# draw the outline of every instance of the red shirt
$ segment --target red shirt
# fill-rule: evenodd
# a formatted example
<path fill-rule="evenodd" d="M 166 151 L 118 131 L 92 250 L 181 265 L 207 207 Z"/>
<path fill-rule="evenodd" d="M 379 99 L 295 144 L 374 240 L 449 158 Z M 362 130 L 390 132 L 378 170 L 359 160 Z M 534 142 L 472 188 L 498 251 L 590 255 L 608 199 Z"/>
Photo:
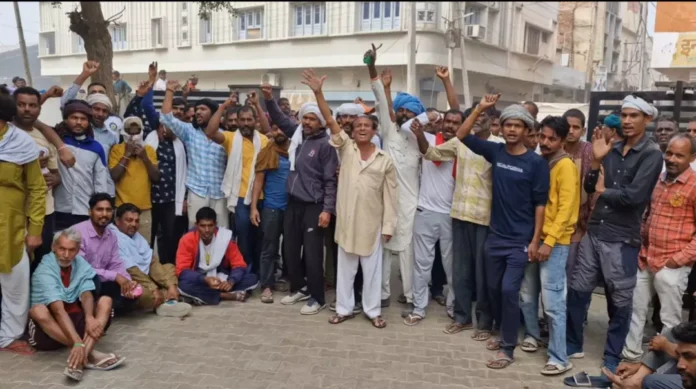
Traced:
<path fill-rule="evenodd" d="M 61 267 L 60 271 L 61 273 L 61 279 L 63 284 L 66 288 L 70 286 L 70 281 L 72 269 L 72 265 L 67 267 Z M 79 301 L 72 303 L 68 303 L 64 302 L 64 308 L 68 314 L 75 313 L 81 313 L 81 307 Z"/>

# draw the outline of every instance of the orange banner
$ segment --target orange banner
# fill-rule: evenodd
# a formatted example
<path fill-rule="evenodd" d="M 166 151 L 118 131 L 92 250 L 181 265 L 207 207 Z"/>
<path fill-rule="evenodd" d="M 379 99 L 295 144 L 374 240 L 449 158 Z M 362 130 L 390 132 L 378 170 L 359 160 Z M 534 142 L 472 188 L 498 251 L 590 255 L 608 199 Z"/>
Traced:
<path fill-rule="evenodd" d="M 696 2 L 691 1 L 683 2 L 671 2 L 657 1 L 656 7 L 655 32 L 696 32 Z"/>

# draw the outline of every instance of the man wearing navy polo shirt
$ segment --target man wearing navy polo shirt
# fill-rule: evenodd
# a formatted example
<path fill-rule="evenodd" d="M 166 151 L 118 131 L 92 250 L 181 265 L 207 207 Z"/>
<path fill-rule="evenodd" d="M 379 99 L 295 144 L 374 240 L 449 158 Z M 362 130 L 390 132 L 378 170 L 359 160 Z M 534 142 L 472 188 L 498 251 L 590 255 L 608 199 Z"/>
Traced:
<path fill-rule="evenodd" d="M 491 369 L 504 369 L 514 361 L 513 352 L 516 347 L 520 322 L 519 294 L 525 268 L 530 258 L 535 258 L 538 250 L 549 187 L 549 164 L 533 151 L 526 148 L 524 141 L 529 131 L 534 125 L 534 119 L 524 107 L 517 105 L 507 107 L 502 113 L 500 118 L 505 144 L 486 141 L 469 134 L 479 114 L 495 105 L 501 95 L 486 95 L 458 130 L 457 136 L 471 151 L 484 157 L 493 167 L 493 189 L 490 231 L 484 247 L 487 280 L 494 320 L 501 325 L 501 338 L 490 340 L 487 346 L 488 350 L 499 350 L 495 357 L 486 364 Z"/>

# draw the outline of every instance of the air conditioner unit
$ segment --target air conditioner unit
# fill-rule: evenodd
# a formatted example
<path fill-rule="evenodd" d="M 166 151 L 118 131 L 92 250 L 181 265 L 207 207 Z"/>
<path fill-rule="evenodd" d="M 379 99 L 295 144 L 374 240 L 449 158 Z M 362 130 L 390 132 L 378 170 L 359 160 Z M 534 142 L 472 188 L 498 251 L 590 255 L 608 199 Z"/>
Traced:
<path fill-rule="evenodd" d="M 280 81 L 281 83 L 280 74 L 278 73 L 266 73 L 262 75 L 261 83 L 264 84 L 268 84 L 275 87 L 280 87 Z"/>
<path fill-rule="evenodd" d="M 486 31 L 485 26 L 479 25 L 467 25 L 466 28 L 466 37 L 467 37 L 475 39 L 484 39 L 486 35 Z"/>

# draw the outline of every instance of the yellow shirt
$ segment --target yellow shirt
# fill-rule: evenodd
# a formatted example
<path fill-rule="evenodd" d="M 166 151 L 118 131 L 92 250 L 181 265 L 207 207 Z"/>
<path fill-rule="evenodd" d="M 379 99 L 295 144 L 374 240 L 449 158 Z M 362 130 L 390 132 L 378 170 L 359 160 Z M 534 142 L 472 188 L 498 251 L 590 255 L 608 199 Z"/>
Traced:
<path fill-rule="evenodd" d="M 238 196 L 240 198 L 245 198 L 249 187 L 250 178 L 251 174 L 255 174 L 255 167 L 253 166 L 254 154 L 255 151 L 253 141 L 243 136 L 242 155 L 242 169 L 240 189 Z M 235 136 L 235 132 L 223 131 L 224 140 L 222 145 L 228 156 L 231 152 Z M 261 144 L 260 150 L 263 150 L 269 142 L 268 138 L 264 135 L 259 133 Z M 260 199 L 263 199 L 263 193 L 261 193 Z"/>
<path fill-rule="evenodd" d="M 430 146 L 424 157 L 428 161 L 450 161 L 457 158 L 457 168 L 455 186 L 450 216 L 456 219 L 484 226 L 489 226 L 490 222 L 492 195 L 492 165 L 481 156 L 474 153 L 456 137 L 438 146 Z M 490 134 L 488 141 L 499 143 L 505 142 L 502 138 Z"/>
<path fill-rule="evenodd" d="M 18 165 L 10 162 L 0 161 L 0 242 L 2 242 L 2 250 L 0 250 L 0 273 L 10 273 L 13 267 L 19 263 L 23 255 L 25 234 L 40 237 L 42 233 L 45 213 L 45 198 L 47 190 L 38 159 L 24 165 Z M 0 140 L 7 133 L 9 126 L 0 129 Z"/>
<path fill-rule="evenodd" d="M 151 199 L 151 181 L 148 175 L 145 163 L 139 157 L 135 156 L 130 158 L 124 173 L 121 177 L 119 181 L 115 183 L 116 195 L 116 206 L 126 203 L 132 203 L 142 210 L 149 210 L 152 208 Z M 109 156 L 109 169 L 112 169 L 118 165 L 120 160 L 124 157 L 126 144 L 122 143 L 112 146 Z M 145 150 L 148 158 L 154 166 L 158 164 L 156 152 L 151 146 L 145 145 Z"/>
<path fill-rule="evenodd" d="M 368 256 L 372 254 L 381 235 L 394 235 L 397 222 L 397 185 L 396 172 L 392 159 L 384 151 L 376 149 L 367 161 L 362 161 L 360 152 L 355 143 L 345 132 L 341 130 L 340 134 L 332 135 L 330 144 L 338 149 L 341 164 L 336 205 L 336 226 L 335 239 L 342 249 L 349 253 L 356 254 L 360 256 Z"/>
<path fill-rule="evenodd" d="M 580 195 L 579 177 L 575 163 L 569 158 L 564 158 L 557 162 L 550 172 L 550 181 L 549 198 L 545 208 L 544 221 L 542 232 L 542 238 L 545 244 L 553 248 L 555 244 L 570 245 L 570 239 L 573 233 L 578 219 L 580 200 Z"/>
<path fill-rule="evenodd" d="M 43 156 L 48 156 L 47 169 L 57 171 L 58 167 L 57 163 L 58 159 L 56 148 L 48 141 L 40 131 L 36 129 L 32 129 L 32 131 L 27 132 L 39 147 L 47 149 L 48 153 Z M 50 215 L 54 213 L 54 205 L 53 188 L 48 188 L 46 196 L 46 215 Z"/>

